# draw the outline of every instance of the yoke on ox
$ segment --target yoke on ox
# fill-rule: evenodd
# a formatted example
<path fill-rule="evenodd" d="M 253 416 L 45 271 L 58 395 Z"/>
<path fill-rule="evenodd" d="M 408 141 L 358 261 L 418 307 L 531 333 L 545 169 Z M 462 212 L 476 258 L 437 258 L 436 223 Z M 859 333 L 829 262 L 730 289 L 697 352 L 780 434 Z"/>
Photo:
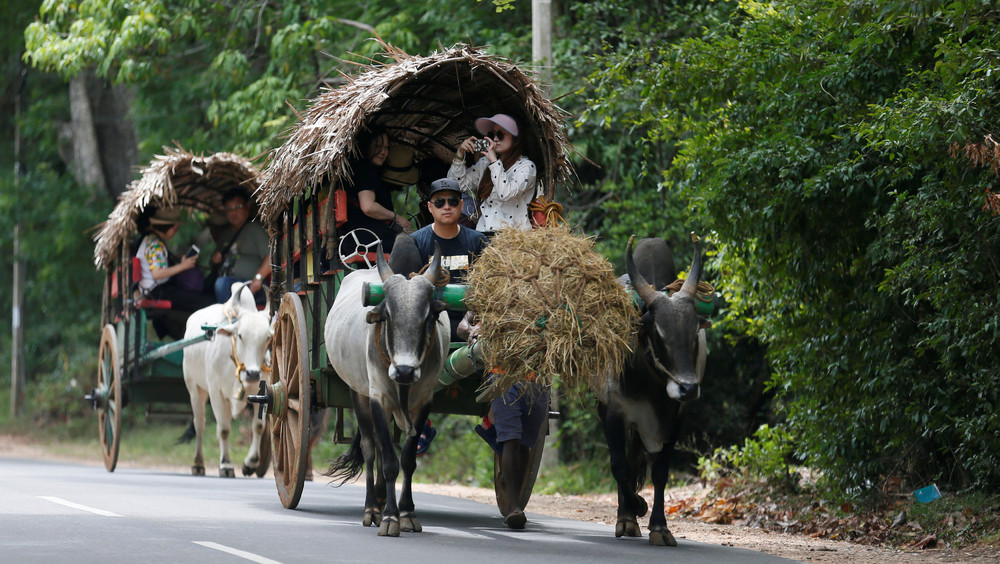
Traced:
<path fill-rule="evenodd" d="M 647 459 L 651 460 L 651 479 L 654 486 L 654 503 L 649 522 L 650 544 L 676 546 L 676 541 L 667 527 L 664 511 L 664 490 L 669 474 L 669 464 L 680 426 L 684 403 L 699 398 L 706 354 L 704 329 L 711 325 L 696 312 L 695 299 L 702 268 L 701 248 L 695 236 L 695 254 L 690 273 L 680 290 L 671 296 L 658 289 L 674 281 L 673 256 L 663 239 L 642 239 L 633 258 L 631 238 L 626 251 L 626 264 L 633 286 L 644 303 L 638 334 L 633 345 L 633 352 L 619 378 L 609 378 L 598 398 L 598 408 L 609 448 L 611 469 L 618 486 L 618 508 L 616 536 L 642 536 L 636 519 L 647 514 L 647 504 L 638 493 L 645 476 Z"/>
<path fill-rule="evenodd" d="M 435 283 L 440 275 L 440 250 L 435 243 L 435 253 L 425 274 L 408 279 L 402 274 L 395 274 L 385 261 L 380 244 L 377 255 L 377 270 L 358 270 L 345 277 L 326 320 L 325 339 L 329 359 L 339 377 L 349 386 L 359 429 L 348 452 L 335 460 L 326 474 L 346 482 L 359 474 L 363 465 L 366 472 L 366 495 L 363 526 L 379 525 L 379 536 L 399 536 L 401 530 L 419 532 L 423 529 L 415 515 L 411 489 L 412 475 L 416 467 L 417 438 L 430 410 L 432 397 L 448 351 L 450 328 L 445 303 L 434 298 Z M 364 307 L 361 301 L 364 283 L 381 281 L 385 297 L 377 307 Z M 396 454 L 390 424 L 393 420 L 406 436 L 400 459 Z M 397 505 L 395 484 L 401 464 L 404 475 L 402 491 Z M 379 460 L 378 479 L 372 474 L 376 455 Z"/>

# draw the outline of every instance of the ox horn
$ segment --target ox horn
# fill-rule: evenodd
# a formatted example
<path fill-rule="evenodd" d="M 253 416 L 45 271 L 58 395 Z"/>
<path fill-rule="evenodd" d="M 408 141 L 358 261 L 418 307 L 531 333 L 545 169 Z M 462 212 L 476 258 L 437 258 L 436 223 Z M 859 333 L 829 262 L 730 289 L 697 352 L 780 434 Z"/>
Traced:
<path fill-rule="evenodd" d="M 634 234 L 629 237 L 626 253 L 626 268 L 633 287 L 636 291 L 641 299 L 648 305 L 656 298 L 656 289 L 646 281 L 643 277 L 636 269 L 633 257 L 633 244 L 635 236 Z"/>
<path fill-rule="evenodd" d="M 440 276 L 441 264 L 441 252 L 439 244 L 436 240 L 434 243 L 434 254 L 427 269 L 425 270 L 424 275 L 431 283 L 436 285 L 437 281 Z"/>
<path fill-rule="evenodd" d="M 376 253 L 377 263 L 377 270 L 381 279 L 383 282 L 388 278 L 394 274 L 392 270 L 389 266 L 383 253 L 382 244 L 380 240 Z"/>
<path fill-rule="evenodd" d="M 694 244 L 694 256 L 691 269 L 680 290 L 679 293 L 689 295 L 694 298 L 700 279 L 702 268 L 702 257 L 700 239 L 694 232 L 690 232 L 691 239 Z"/>

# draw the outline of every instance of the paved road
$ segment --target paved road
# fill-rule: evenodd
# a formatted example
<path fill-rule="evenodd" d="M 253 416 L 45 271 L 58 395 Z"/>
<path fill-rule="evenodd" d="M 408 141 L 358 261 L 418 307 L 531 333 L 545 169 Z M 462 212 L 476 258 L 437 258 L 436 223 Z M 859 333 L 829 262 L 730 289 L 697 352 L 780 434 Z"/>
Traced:
<path fill-rule="evenodd" d="M 196 562 L 243 563 L 296 563 L 327 562 L 473 564 L 492 561 L 498 556 L 517 564 L 601 562 L 667 559 L 673 564 L 698 563 L 774 563 L 791 561 L 756 552 L 679 540 L 677 548 L 650 547 L 644 539 L 614 539 L 613 527 L 528 513 L 529 524 L 525 531 L 506 530 L 494 506 L 429 494 L 415 494 L 416 509 L 424 527 L 422 534 L 405 533 L 399 538 L 378 538 L 375 530 L 360 525 L 364 494 L 362 486 L 350 485 L 338 488 L 309 482 L 295 511 L 282 508 L 272 479 L 194 477 L 151 470 L 119 469 L 109 474 L 101 467 L 0 458 L 0 563 L 99 563 L 103 564 Z"/>

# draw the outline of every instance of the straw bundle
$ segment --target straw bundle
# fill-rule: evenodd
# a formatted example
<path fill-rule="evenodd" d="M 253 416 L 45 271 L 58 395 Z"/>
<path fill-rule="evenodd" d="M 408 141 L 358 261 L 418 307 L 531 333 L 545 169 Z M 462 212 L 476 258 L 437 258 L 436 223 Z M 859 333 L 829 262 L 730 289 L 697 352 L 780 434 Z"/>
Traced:
<path fill-rule="evenodd" d="M 488 396 L 501 392 L 517 382 L 533 379 L 536 385 L 549 386 L 556 376 L 570 387 L 583 383 L 598 390 L 608 374 L 617 374 L 623 367 L 637 315 L 632 299 L 616 281 L 611 263 L 593 249 L 592 239 L 572 234 L 566 226 L 556 226 L 525 231 L 505 230 L 497 233 L 490 245 L 471 267 L 467 277 L 468 291 L 465 301 L 480 319 L 486 366 L 499 368 Z"/>

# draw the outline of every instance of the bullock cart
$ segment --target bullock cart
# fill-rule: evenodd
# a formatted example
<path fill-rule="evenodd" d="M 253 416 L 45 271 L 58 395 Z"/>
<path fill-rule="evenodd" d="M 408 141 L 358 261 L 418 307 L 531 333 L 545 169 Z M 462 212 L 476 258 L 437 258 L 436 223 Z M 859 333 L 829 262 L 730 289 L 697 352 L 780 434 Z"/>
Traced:
<path fill-rule="evenodd" d="M 311 414 L 322 408 L 335 408 L 334 440 L 350 442 L 344 435 L 344 410 L 353 408 L 349 390 L 328 362 L 324 339 L 327 314 L 345 275 L 362 263 L 370 268 L 375 262 L 376 243 L 360 244 L 357 235 L 339 228 L 347 204 L 340 194 L 351 173 L 347 160 L 361 155 L 355 138 L 374 127 L 387 132 L 391 147 L 404 147 L 413 154 L 414 166 L 421 171 L 408 188 L 425 193 L 431 181 L 444 176 L 460 142 L 475 133 L 474 119 L 503 112 L 514 115 L 520 124 L 523 147 L 538 169 L 539 194 L 551 199 L 554 189 L 572 174 L 563 150 L 569 145 L 560 123 L 565 115 L 544 96 L 532 79 L 513 63 L 461 44 L 429 56 L 410 56 L 385 44 L 381 59 L 338 87 L 314 98 L 282 145 L 268 156 L 257 195 L 263 220 L 272 236 L 272 303 L 277 305 L 272 348 L 272 372 L 258 395 L 250 397 L 270 414 L 274 474 L 281 503 L 288 508 L 295 508 L 301 496 L 307 464 Z M 482 381 L 474 366 L 478 357 L 461 343 L 453 343 L 431 407 L 432 412 L 484 416 L 489 403 L 477 395 Z M 521 492 L 506 492 L 498 455 L 495 460 L 495 488 L 500 512 L 506 511 L 508 496 L 517 495 L 524 506 L 534 485 L 544 441 L 537 441 Z M 464 286 L 447 285 L 438 296 L 452 309 L 463 310 Z M 415 213 L 424 206 L 420 197 L 410 194 L 407 207 L 416 227 L 430 222 Z"/>
<path fill-rule="evenodd" d="M 106 468 L 111 473 L 116 467 L 121 437 L 121 418 L 123 406 L 131 402 L 191 405 L 182 369 L 183 348 L 213 338 L 215 326 L 203 326 L 204 334 L 175 341 L 159 341 L 151 330 L 152 321 L 180 313 L 172 310 L 170 301 L 147 299 L 140 294 L 137 287 L 141 272 L 135 253 L 139 218 L 150 208 L 180 208 L 193 217 L 192 211 L 224 218 L 222 197 L 230 189 L 243 186 L 250 194 L 257 189 L 257 172 L 249 161 L 230 153 L 217 153 L 210 156 L 197 156 L 179 149 L 166 149 L 165 154 L 157 157 L 143 170 L 140 178 L 129 185 L 95 236 L 94 264 L 105 273 L 102 301 L 98 367 L 95 386 L 85 398 L 97 412 L 100 443 Z M 270 441 L 262 441 L 262 461 L 258 468 L 259 477 L 266 471 L 270 455 Z"/>

